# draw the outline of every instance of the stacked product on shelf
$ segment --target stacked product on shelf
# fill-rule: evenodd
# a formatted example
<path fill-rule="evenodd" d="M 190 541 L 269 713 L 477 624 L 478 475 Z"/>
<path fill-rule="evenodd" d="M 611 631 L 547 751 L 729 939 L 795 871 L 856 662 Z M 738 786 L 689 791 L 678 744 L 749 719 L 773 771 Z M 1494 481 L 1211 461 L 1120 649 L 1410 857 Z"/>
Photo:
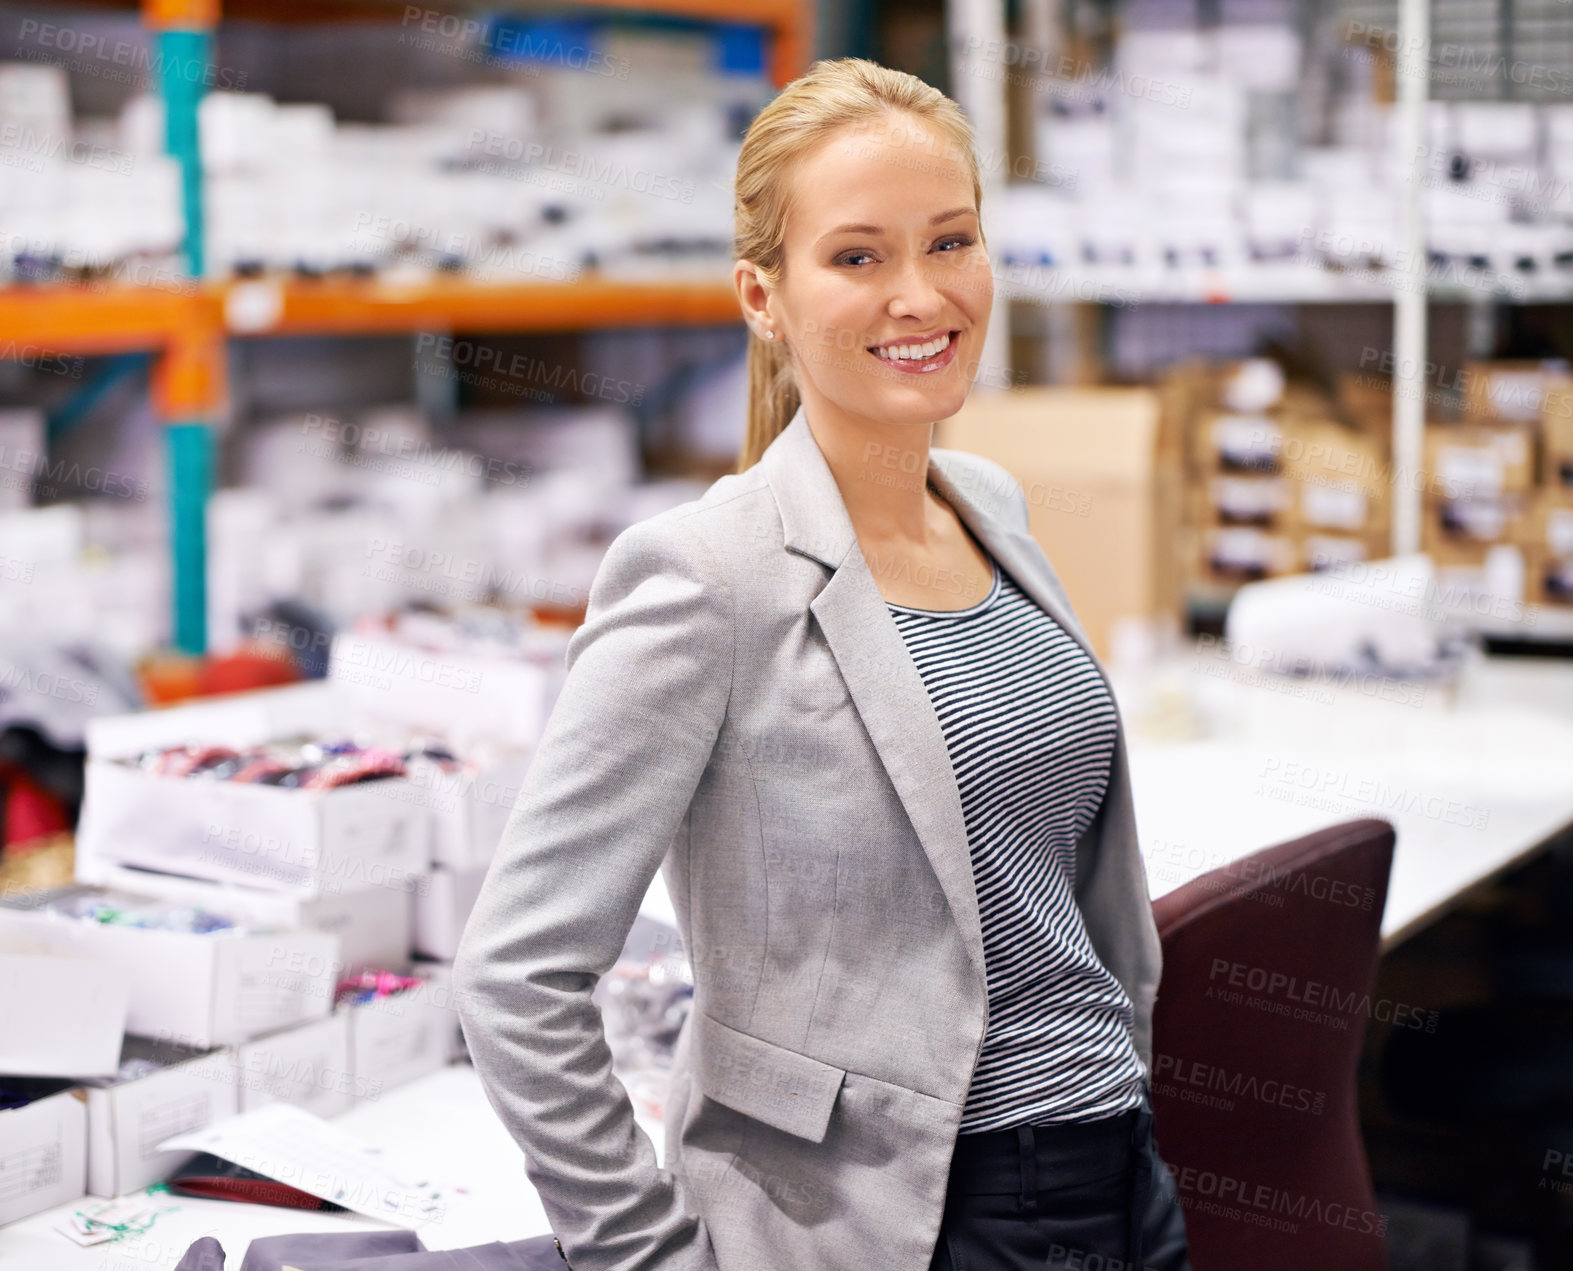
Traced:
<path fill-rule="evenodd" d="M 1426 523 L 1439 542 L 1448 536 L 1474 542 L 1477 555 L 1497 547 L 1513 548 L 1512 568 L 1522 570 L 1524 601 L 1561 607 L 1573 603 L 1569 558 L 1573 558 L 1573 372 L 1560 360 L 1479 362 L 1465 367 L 1463 417 L 1478 437 L 1494 441 L 1496 453 L 1462 458 L 1462 470 L 1447 474 L 1479 488 L 1448 504 L 1439 514 L 1440 526 L 1428 514 Z M 1440 425 L 1436 434 L 1449 439 L 1460 434 Z M 1527 451 L 1527 463 L 1519 464 L 1520 451 Z"/>
<path fill-rule="evenodd" d="M 226 650 L 258 627 L 253 617 L 277 601 L 307 604 L 341 631 L 362 617 L 422 601 L 435 608 L 487 603 L 548 616 L 581 614 L 604 548 L 626 525 L 695 496 L 703 487 L 684 480 L 643 480 L 634 419 L 626 407 L 609 405 L 463 413 L 440 433 L 411 407 L 385 408 L 346 417 L 305 414 L 272 420 L 251 431 L 241 471 L 244 484 L 217 493 L 209 513 L 213 586 L 209 601 L 211 644 Z M 276 631 L 281 643 L 306 638 L 302 632 Z"/>
<path fill-rule="evenodd" d="M 555 44 L 515 30 L 500 48 L 482 50 L 490 71 L 472 84 L 397 94 L 385 124 L 341 123 L 323 103 L 289 102 L 216 84 L 203 95 L 198 114 L 206 272 L 218 277 L 284 270 L 303 275 L 454 272 L 482 282 L 565 282 L 589 268 L 626 278 L 724 272 L 730 244 L 730 181 L 742 123 L 770 96 L 762 50 L 726 31 L 626 31 L 610 20 L 581 25 L 588 66 L 532 61 L 527 50 Z M 186 291 L 179 256 L 185 229 L 180 168 L 165 152 L 164 103 L 146 92 L 128 98 L 116 119 L 72 118 L 68 66 L 21 60 L 0 64 L 0 206 L 6 233 L 0 245 L 0 275 L 10 282 L 118 280 Z M 469 53 L 460 40 L 431 53 Z M 465 26 L 488 35 L 501 19 Z"/>
<path fill-rule="evenodd" d="M 697 94 L 651 97 L 648 85 L 612 80 L 601 84 L 596 111 L 568 110 L 560 99 L 578 96 L 580 76 L 544 73 L 506 83 L 402 94 L 391 104 L 392 124 L 339 124 L 324 105 L 280 103 L 260 93 L 210 93 L 200 110 L 208 257 L 220 275 L 293 271 L 309 276 L 338 272 L 459 273 L 478 282 L 569 282 L 589 268 L 618 278 L 725 269 L 730 239 L 729 173 L 736 160 L 734 77 L 717 71 Z"/>
<path fill-rule="evenodd" d="M 1529 601 L 1545 604 L 1573 606 L 1573 387 L 1559 384 L 1546 391 L 1541 419 L 1542 437 L 1541 484 L 1536 497 L 1535 516 L 1527 546 L 1526 581 Z"/>
<path fill-rule="evenodd" d="M 1529 522 L 1531 492 L 1535 483 L 1535 428 L 1523 420 L 1487 419 L 1427 423 L 1421 469 L 1425 481 L 1420 546 L 1435 562 L 1438 587 L 1523 600 L 1523 565 L 1521 547 Z"/>
<path fill-rule="evenodd" d="M 1404 259 L 1394 175 L 1400 168 L 1398 112 L 1378 70 L 1383 51 L 1356 31 L 1335 58 L 1321 45 L 1306 50 L 1293 14 L 1221 12 L 1215 25 L 1203 25 L 1194 5 L 1127 10 L 1107 65 L 1066 54 L 1035 85 L 1033 164 L 1011 174 L 1031 178 L 1006 187 L 998 215 L 1002 253 L 1016 280 L 1032 291 L 1036 267 L 1058 268 L 1160 291 L 1186 275 L 1227 293 L 1271 294 L 1380 294 L 1398 274 L 1423 268 L 1430 283 L 1512 293 L 1565 282 L 1573 265 L 1573 106 L 1552 102 L 1429 102 L 1421 154 L 1427 260 Z"/>
<path fill-rule="evenodd" d="M 1374 436 L 1338 421 L 1332 403 L 1315 390 L 1286 383 L 1281 367 L 1268 359 L 1249 359 L 1231 365 L 1182 367 L 1166 376 L 1165 395 L 1176 433 L 1186 439 L 1186 548 L 1183 554 L 1188 584 L 1214 595 L 1226 594 L 1247 581 L 1352 564 L 1385 555 L 1389 529 L 1388 468 L 1385 449 Z"/>
<path fill-rule="evenodd" d="M 72 119 L 69 77 L 64 67 L 29 61 L 0 63 L 0 269 L 0 281 L 107 280 L 138 284 L 166 283 L 179 277 L 175 262 L 185 228 L 178 166 L 156 145 L 146 148 L 129 145 L 114 120 Z"/>

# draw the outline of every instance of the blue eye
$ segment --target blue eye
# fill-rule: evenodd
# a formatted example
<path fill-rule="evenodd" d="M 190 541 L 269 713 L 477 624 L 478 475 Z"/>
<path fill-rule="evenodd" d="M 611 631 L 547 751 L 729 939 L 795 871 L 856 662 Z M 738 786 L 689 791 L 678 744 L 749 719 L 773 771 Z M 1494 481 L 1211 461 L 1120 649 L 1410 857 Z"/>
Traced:
<path fill-rule="evenodd" d="M 848 258 L 855 257 L 870 257 L 870 253 L 863 251 L 850 251 L 837 259 L 837 264 L 849 264 L 853 262 Z"/>
<path fill-rule="evenodd" d="M 936 244 L 936 248 L 948 247 L 952 246 L 957 247 L 967 247 L 972 245 L 974 241 L 972 237 L 968 235 L 959 235 L 949 239 L 943 240 L 938 244 Z"/>

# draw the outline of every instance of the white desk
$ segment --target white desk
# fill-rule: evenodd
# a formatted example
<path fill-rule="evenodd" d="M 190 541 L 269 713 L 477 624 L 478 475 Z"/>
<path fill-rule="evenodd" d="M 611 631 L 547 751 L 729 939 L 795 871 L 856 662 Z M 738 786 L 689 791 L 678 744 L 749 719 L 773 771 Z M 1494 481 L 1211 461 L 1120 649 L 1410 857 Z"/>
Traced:
<path fill-rule="evenodd" d="M 1427 689 L 1391 684 L 1333 689 L 1265 675 L 1208 653 L 1186 653 L 1142 679 L 1116 680 L 1128 727 L 1138 827 L 1154 898 L 1205 872 L 1264 848 L 1340 821 L 1370 816 L 1391 820 L 1398 834 L 1382 930 L 1387 948 L 1438 916 L 1474 887 L 1530 855 L 1573 820 L 1573 662 L 1545 660 L 1479 660 L 1453 686 Z"/>
<path fill-rule="evenodd" d="M 524 1172 L 521 1152 L 489 1105 L 474 1068 L 462 1062 L 387 1093 L 334 1119 L 334 1124 L 405 1159 L 429 1166 L 432 1174 L 467 1188 L 468 1197 L 418 1233 L 428 1250 L 455 1249 L 549 1233 L 551 1227 Z M 55 1221 L 81 1206 L 77 1201 L 0 1228 L 0 1267 L 5 1271 L 170 1271 L 193 1240 L 211 1235 L 224 1246 L 228 1271 L 237 1271 L 252 1238 L 296 1232 L 392 1229 L 390 1224 L 352 1213 L 328 1213 L 174 1196 L 165 1198 L 176 1211 L 159 1216 L 145 1235 L 84 1250 L 54 1228 Z M 659 1157 L 664 1142 L 660 1124 L 640 1117 L 639 1124 L 653 1140 Z"/>
<path fill-rule="evenodd" d="M 1379 815 L 1396 823 L 1397 848 L 1382 931 L 1389 946 L 1441 913 L 1471 888 L 1531 854 L 1573 819 L 1573 663 L 1504 661 L 1477 664 L 1455 685 L 1397 703 L 1354 689 L 1331 692 L 1222 664 L 1213 655 L 1186 653 L 1141 680 L 1116 678 L 1128 729 L 1139 831 L 1155 898 L 1207 871 L 1271 845 L 1342 820 Z M 520 1152 L 489 1106 L 473 1069 L 459 1064 L 343 1115 L 339 1125 L 469 1187 L 470 1199 L 420 1235 L 429 1249 L 448 1249 L 544 1234 L 550 1226 L 523 1171 Z M 378 1228 L 385 1225 L 364 1217 L 179 1198 L 145 1237 L 82 1251 L 52 1228 L 75 1204 L 0 1228 L 0 1271 L 169 1271 L 193 1239 L 214 1234 L 237 1269 L 251 1238 L 287 1232 Z M 646 912 L 669 911 L 658 875 Z M 640 1119 L 660 1154 L 660 1124 Z"/>

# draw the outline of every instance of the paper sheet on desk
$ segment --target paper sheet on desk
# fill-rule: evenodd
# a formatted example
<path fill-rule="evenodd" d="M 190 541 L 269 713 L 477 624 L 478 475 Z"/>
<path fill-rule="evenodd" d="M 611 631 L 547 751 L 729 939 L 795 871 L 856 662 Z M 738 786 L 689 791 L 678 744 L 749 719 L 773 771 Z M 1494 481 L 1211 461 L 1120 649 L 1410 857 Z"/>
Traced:
<path fill-rule="evenodd" d="M 443 1218 L 456 1190 L 429 1178 L 418 1168 L 392 1158 L 383 1149 L 368 1145 L 310 1113 L 286 1103 L 275 1103 L 159 1142 L 158 1150 L 190 1150 L 207 1152 L 361 1214 L 414 1230 Z"/>

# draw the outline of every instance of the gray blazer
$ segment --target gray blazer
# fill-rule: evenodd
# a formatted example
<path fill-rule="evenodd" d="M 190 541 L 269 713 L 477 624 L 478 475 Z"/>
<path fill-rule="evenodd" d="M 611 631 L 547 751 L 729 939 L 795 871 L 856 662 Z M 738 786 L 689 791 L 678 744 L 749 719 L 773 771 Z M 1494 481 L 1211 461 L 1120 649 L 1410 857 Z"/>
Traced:
<path fill-rule="evenodd" d="M 801 410 L 756 466 L 716 482 L 703 497 L 629 528 L 610 547 L 590 593 L 587 620 L 568 646 L 569 671 L 461 943 L 454 972 L 463 1030 L 489 1099 L 525 1153 L 525 1168 L 576 1271 L 927 1271 L 940 1224 L 950 1157 L 989 1015 L 979 914 L 959 793 L 936 714 L 862 554 L 836 483 Z M 663 869 L 695 978 L 693 1010 L 681 1034 L 665 1114 L 665 1169 L 614 1075 L 592 989 L 615 962 L 656 868 Z M 1161 955 L 1136 835 L 1122 726 L 1104 805 L 1078 847 L 1076 896 L 1094 948 L 1134 1002 L 1134 1044 L 1146 1064 Z M 1002 567 L 1086 648 L 1056 575 L 1031 536 L 1022 488 L 992 461 L 942 448 L 932 452 L 931 479 Z"/>

